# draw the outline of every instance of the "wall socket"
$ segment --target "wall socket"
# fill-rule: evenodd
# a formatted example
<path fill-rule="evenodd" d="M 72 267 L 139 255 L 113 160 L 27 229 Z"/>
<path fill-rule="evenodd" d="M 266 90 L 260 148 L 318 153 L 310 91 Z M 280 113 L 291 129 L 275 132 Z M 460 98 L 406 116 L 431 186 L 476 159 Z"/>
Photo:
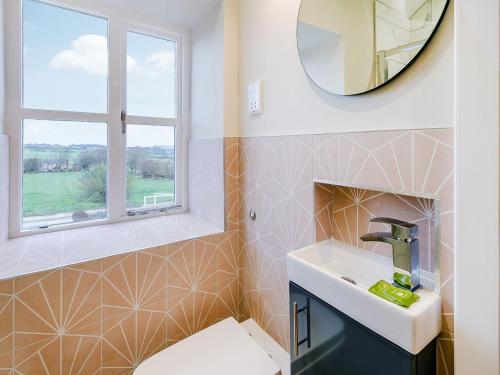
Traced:
<path fill-rule="evenodd" d="M 262 80 L 251 82 L 248 88 L 248 110 L 250 115 L 257 115 L 263 113 L 262 104 Z"/>

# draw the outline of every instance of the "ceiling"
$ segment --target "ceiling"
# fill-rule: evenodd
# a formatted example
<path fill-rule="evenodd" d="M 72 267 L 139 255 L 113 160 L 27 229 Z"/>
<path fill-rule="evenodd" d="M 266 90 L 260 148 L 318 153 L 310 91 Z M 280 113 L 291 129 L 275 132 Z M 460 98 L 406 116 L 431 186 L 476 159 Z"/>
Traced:
<path fill-rule="evenodd" d="M 137 13 L 145 17 L 157 19 L 171 23 L 183 25 L 191 28 L 197 24 L 220 0 L 97 0 L 108 8 L 118 7 L 125 8 L 127 11 Z"/>

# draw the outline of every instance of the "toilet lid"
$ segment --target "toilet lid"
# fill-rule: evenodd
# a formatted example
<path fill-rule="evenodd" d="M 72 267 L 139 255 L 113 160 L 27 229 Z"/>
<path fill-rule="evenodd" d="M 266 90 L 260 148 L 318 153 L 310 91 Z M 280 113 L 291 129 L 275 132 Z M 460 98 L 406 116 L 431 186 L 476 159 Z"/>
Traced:
<path fill-rule="evenodd" d="M 187 375 L 280 375 L 280 369 L 268 355 L 233 318 L 228 318 L 162 351 L 144 362 L 135 370 L 134 375 L 160 375 L 164 374 Z"/>

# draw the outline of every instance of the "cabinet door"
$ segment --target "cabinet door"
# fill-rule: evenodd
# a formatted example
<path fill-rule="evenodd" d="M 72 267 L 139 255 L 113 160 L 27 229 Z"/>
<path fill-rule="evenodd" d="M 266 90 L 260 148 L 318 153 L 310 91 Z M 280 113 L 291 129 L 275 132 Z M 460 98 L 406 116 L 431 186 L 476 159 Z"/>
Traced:
<path fill-rule="evenodd" d="M 410 354 L 317 298 L 294 284 L 290 282 L 291 344 L 291 366 L 293 375 L 365 375 L 369 374 L 392 375 L 399 375 L 434 374 L 433 367 L 429 367 L 431 372 L 419 372 L 417 357 Z M 296 303 L 298 313 L 296 315 L 294 305 Z M 296 343 L 301 343 L 297 349 Z M 309 314 L 306 312 L 309 305 Z"/>

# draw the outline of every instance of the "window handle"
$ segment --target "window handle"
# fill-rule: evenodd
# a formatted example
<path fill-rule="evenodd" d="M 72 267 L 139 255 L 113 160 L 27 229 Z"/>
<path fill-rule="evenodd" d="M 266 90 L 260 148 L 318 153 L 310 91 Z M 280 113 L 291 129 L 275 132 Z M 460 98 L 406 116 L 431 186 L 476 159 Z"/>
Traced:
<path fill-rule="evenodd" d="M 127 122 L 127 115 L 126 111 L 122 111 L 121 114 L 122 133 L 122 134 L 126 134 Z"/>

